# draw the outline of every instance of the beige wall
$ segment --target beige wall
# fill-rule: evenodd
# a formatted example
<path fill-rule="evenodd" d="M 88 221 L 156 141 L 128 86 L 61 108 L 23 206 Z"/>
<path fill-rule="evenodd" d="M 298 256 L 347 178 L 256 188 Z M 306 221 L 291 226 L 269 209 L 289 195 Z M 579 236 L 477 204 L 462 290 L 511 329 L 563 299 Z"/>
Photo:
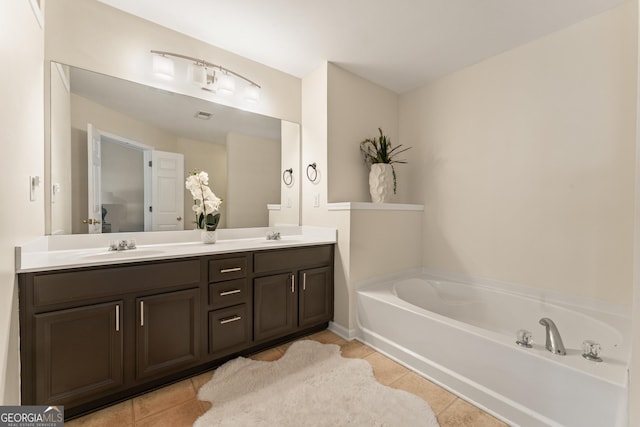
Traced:
<path fill-rule="evenodd" d="M 629 371 L 629 402 L 640 402 L 640 197 L 637 192 L 640 190 L 640 54 L 637 63 L 638 65 L 636 96 L 636 141 L 635 164 L 635 212 L 634 253 L 633 302 L 631 356 Z M 640 405 L 634 404 L 629 404 L 629 426 L 633 426 L 640 425 Z M 634 0 L 636 22 L 640 22 L 640 1 Z M 640 28 L 638 28 L 637 36 L 640 41 Z"/>
<path fill-rule="evenodd" d="M 117 10 L 94 0 L 54 0 L 48 5 L 47 15 L 45 60 L 51 60 L 153 86 L 170 89 L 176 92 L 213 100 L 223 104 L 295 122 L 300 122 L 300 79 L 168 29 Z M 163 50 L 206 59 L 233 70 L 254 80 L 262 87 L 260 102 L 255 104 L 242 102 L 238 103 L 233 99 L 210 95 L 190 84 L 180 85 L 177 80 L 171 83 L 163 82 L 152 76 L 150 50 Z"/>
<path fill-rule="evenodd" d="M 328 118 L 327 89 L 328 64 L 324 63 L 311 73 L 302 79 L 302 149 L 301 160 L 302 191 L 301 198 L 302 224 L 309 225 L 320 225 L 326 212 L 327 196 L 327 170 L 328 166 L 327 149 Z M 316 163 L 317 177 L 315 182 L 309 181 L 306 174 L 308 167 L 312 163 Z M 319 200 L 318 207 L 314 207 L 314 199 Z"/>
<path fill-rule="evenodd" d="M 394 145 L 398 145 L 398 95 L 373 83 L 342 69 L 331 62 L 328 66 L 328 156 L 329 160 L 327 177 L 329 202 L 351 201 L 356 202 L 371 202 L 368 180 L 369 169 L 363 160 L 359 147 L 362 140 L 379 135 L 378 128 L 382 129 Z M 401 174 L 403 167 L 399 165 L 396 169 L 399 178 L 398 193 L 392 197 L 391 202 L 406 202 L 409 184 Z"/>
<path fill-rule="evenodd" d="M 216 195 L 224 200 L 227 198 L 227 152 L 226 145 L 222 144 L 204 142 L 183 138 L 178 138 L 176 148 L 177 152 L 184 154 L 184 165 L 185 175 L 195 170 L 205 170 L 209 175 L 209 186 Z M 184 208 L 184 229 L 195 229 L 195 215 L 192 210 L 193 204 L 193 199 L 191 193 L 185 189 Z M 220 209 L 222 213 L 219 225 L 219 228 L 227 228 L 226 205 L 224 201 Z"/>
<path fill-rule="evenodd" d="M 71 122 L 70 94 L 68 86 L 68 67 L 52 64 L 51 69 L 51 164 L 51 183 L 57 186 L 56 194 L 51 193 L 51 214 L 46 216 L 52 220 L 46 227 L 51 234 L 70 234 L 72 230 L 71 209 L 72 205 L 71 166 Z"/>
<path fill-rule="evenodd" d="M 300 166 L 301 138 L 299 124 L 286 121 L 282 121 L 281 126 L 281 154 L 280 173 L 281 177 L 280 186 L 280 210 L 272 211 L 269 212 L 269 225 L 298 225 L 300 222 L 300 192 L 302 175 Z M 292 168 L 293 171 L 291 175 L 282 176 L 284 171 Z M 285 184 L 285 179 L 291 179 L 290 184 Z"/>
<path fill-rule="evenodd" d="M 0 5 L 0 62 L 11 65 L 5 67 L 0 85 L 2 100 L 0 107 L 0 143 L 3 154 L 0 158 L 0 168 L 4 177 L 0 182 L 0 196 L 6 206 L 0 210 L 0 405 L 19 404 L 19 358 L 17 292 L 17 281 L 15 272 L 14 247 L 44 234 L 44 193 L 41 185 L 36 191 L 37 201 L 29 201 L 29 176 L 43 177 L 44 171 L 43 162 L 44 152 L 43 77 L 44 73 L 42 60 L 44 47 L 43 32 L 36 20 L 28 1 L 2 1 Z"/>
<path fill-rule="evenodd" d="M 280 200 L 280 169 L 281 147 L 280 141 L 250 136 L 237 133 L 228 133 L 227 138 L 227 198 L 224 202 L 226 206 L 227 220 L 227 226 L 231 228 L 238 227 L 265 227 L 269 222 L 269 213 L 267 209 L 267 204 L 277 204 Z"/>
<path fill-rule="evenodd" d="M 175 151 L 176 141 L 176 137 L 155 127 L 97 103 L 72 93 L 71 98 L 71 127 L 86 132 L 88 122 L 103 131 L 124 137 L 142 144 L 154 147 L 156 149 L 164 151 Z"/>
<path fill-rule="evenodd" d="M 633 1 L 622 6 L 448 76 L 402 96 L 400 104 L 400 139 L 418 146 L 412 157 L 411 181 L 422 183 L 412 189 L 411 200 L 425 203 L 423 264 L 427 267 L 479 276 L 630 306 L 632 273 L 637 32 Z"/>

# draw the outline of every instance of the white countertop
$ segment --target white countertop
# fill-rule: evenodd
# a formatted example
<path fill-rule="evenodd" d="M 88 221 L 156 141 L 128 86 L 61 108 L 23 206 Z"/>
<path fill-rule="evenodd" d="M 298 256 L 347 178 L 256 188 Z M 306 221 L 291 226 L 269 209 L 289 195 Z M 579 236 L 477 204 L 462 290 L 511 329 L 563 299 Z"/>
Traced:
<path fill-rule="evenodd" d="M 44 236 L 24 245 L 16 247 L 16 272 L 20 273 L 66 269 L 91 266 L 121 264 L 152 260 L 171 259 L 198 256 L 291 247 L 297 247 L 337 243 L 337 230 L 332 228 L 301 226 L 285 226 L 279 227 L 236 229 L 218 229 L 218 241 L 212 245 L 200 242 L 200 230 L 161 232 L 115 233 L 90 235 Z M 137 248 L 121 251 L 108 251 L 110 240 L 135 239 Z M 266 240 L 266 234 L 277 230 L 282 236 L 280 240 Z"/>

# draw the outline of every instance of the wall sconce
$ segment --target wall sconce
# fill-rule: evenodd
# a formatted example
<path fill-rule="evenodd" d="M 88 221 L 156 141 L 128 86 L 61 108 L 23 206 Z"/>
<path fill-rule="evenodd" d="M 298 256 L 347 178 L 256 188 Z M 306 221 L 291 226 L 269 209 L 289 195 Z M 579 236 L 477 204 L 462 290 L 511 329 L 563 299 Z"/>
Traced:
<path fill-rule="evenodd" d="M 151 50 L 153 57 L 152 68 L 155 75 L 166 80 L 172 80 L 175 76 L 175 65 L 172 57 L 192 62 L 188 65 L 187 80 L 207 91 L 218 93 L 222 95 L 231 95 L 235 93 L 236 83 L 238 80 L 246 85 L 244 92 L 244 100 L 251 102 L 258 102 L 260 95 L 260 85 L 242 75 L 224 67 L 209 62 L 205 60 L 192 57 L 180 54 L 163 51 Z"/>

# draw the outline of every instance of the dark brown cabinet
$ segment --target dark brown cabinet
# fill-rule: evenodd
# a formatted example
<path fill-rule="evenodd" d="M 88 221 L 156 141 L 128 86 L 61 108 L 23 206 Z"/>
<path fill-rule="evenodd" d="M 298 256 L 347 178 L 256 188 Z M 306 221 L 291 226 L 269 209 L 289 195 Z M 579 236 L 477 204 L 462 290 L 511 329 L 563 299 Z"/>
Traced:
<path fill-rule="evenodd" d="M 325 327 L 333 315 L 333 245 L 317 246 L 212 255 L 171 260 L 162 260 L 19 274 L 21 373 L 21 395 L 23 405 L 64 405 L 66 418 L 73 417 L 179 379 L 212 368 L 236 355 L 248 355 L 298 335 Z"/>
<path fill-rule="evenodd" d="M 222 357 L 250 347 L 252 343 L 252 336 L 251 332 L 252 320 L 251 308 L 252 304 L 248 281 L 249 272 L 248 267 L 251 254 L 239 256 L 219 257 L 208 262 L 209 295 L 208 302 L 210 310 L 206 321 L 208 325 L 208 349 L 210 358 Z"/>
<path fill-rule="evenodd" d="M 254 340 L 258 342 L 281 337 L 315 326 L 327 323 L 333 318 L 333 248 L 329 246 L 319 246 L 306 248 L 275 250 L 263 253 L 256 253 L 254 257 L 254 271 L 263 273 L 287 271 L 254 278 Z"/>
<path fill-rule="evenodd" d="M 301 271 L 299 274 L 300 278 L 299 305 L 299 327 L 303 328 L 332 320 L 333 316 L 333 289 L 332 270 L 329 266 Z"/>
<path fill-rule="evenodd" d="M 143 378 L 173 371 L 178 368 L 192 364 L 198 361 L 200 357 L 200 348 L 199 333 L 200 321 L 199 316 L 200 292 L 199 288 L 142 297 L 136 299 L 137 314 L 136 337 L 136 378 Z"/>
<path fill-rule="evenodd" d="M 297 295 L 295 289 L 295 274 L 287 273 L 258 278 L 254 279 L 254 302 L 255 306 L 254 319 L 254 336 L 256 341 L 261 341 L 286 335 L 293 332 L 297 329 Z"/>
<path fill-rule="evenodd" d="M 43 405 L 66 405 L 79 399 L 89 399 L 108 393 L 123 383 L 123 342 L 120 324 L 122 301 L 85 306 L 34 315 L 35 337 L 35 376 L 37 380 L 34 400 Z"/>

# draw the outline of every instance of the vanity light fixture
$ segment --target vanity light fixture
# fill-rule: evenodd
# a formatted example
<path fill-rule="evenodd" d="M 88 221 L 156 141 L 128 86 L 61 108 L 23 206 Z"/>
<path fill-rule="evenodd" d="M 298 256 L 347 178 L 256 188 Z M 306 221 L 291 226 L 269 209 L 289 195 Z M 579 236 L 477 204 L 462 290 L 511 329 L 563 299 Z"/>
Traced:
<path fill-rule="evenodd" d="M 151 50 L 153 57 L 153 72 L 159 77 L 166 79 L 173 79 L 175 74 L 175 67 L 172 57 L 192 62 L 188 65 L 187 80 L 207 91 L 216 92 L 222 95 L 232 95 L 236 89 L 236 82 L 238 81 L 244 84 L 244 99 L 250 102 L 258 102 L 260 95 L 260 85 L 242 75 L 224 67 L 209 62 L 205 60 L 192 57 L 185 55 L 163 51 Z"/>

